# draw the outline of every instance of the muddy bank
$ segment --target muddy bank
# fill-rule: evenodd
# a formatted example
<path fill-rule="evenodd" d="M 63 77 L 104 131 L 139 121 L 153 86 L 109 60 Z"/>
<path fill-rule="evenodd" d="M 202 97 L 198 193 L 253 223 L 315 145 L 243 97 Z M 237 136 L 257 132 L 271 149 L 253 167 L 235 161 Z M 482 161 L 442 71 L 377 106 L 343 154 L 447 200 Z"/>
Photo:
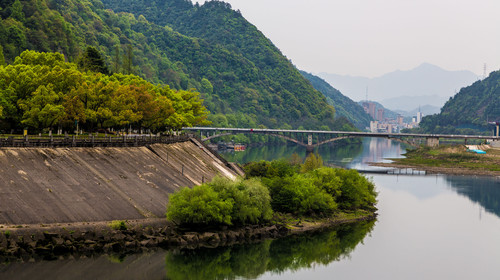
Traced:
<path fill-rule="evenodd" d="M 308 223 L 292 226 L 281 224 L 259 225 L 246 226 L 241 228 L 199 232 L 182 230 L 163 219 L 154 219 L 126 221 L 126 229 L 113 229 L 108 222 L 44 225 L 29 225 L 6 227 L 0 228 L 0 263 L 12 260 L 30 261 L 55 259 L 67 256 L 74 257 L 116 253 L 123 254 L 147 251 L 154 248 L 177 249 L 185 248 L 192 249 L 203 247 L 212 248 L 236 244 L 256 242 L 266 239 L 283 237 L 292 234 L 300 234 L 320 230 L 337 225 L 375 219 L 377 214 L 373 214 L 351 219 L 335 219 L 314 223 Z"/>

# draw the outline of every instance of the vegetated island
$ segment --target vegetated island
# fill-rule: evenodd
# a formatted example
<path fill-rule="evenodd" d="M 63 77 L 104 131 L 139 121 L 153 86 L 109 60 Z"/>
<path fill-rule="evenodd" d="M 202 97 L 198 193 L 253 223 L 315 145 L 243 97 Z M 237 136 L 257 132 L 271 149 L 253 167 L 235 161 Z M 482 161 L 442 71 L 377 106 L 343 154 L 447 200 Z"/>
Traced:
<path fill-rule="evenodd" d="M 422 170 L 432 174 L 476 175 L 493 176 L 500 176 L 500 149 L 494 148 L 489 145 L 482 145 L 479 147 L 487 153 L 485 154 L 478 154 L 471 152 L 463 145 L 444 145 L 437 147 L 421 147 L 407 151 L 404 158 L 390 159 L 394 162 L 388 163 L 373 163 L 370 165 L 399 168 L 410 168 Z"/>

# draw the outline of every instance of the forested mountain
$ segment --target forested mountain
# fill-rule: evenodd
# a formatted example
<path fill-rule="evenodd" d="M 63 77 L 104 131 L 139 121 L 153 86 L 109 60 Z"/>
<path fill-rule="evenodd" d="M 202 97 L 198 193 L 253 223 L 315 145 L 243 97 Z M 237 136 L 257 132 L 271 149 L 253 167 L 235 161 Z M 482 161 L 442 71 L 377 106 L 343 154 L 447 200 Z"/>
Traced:
<path fill-rule="evenodd" d="M 171 88 L 186 90 L 192 88 L 200 91 L 205 105 L 212 113 L 209 118 L 217 125 L 221 121 L 233 126 L 299 127 L 312 128 L 333 128 L 334 124 L 334 110 L 320 92 L 316 91 L 298 71 L 266 37 L 227 4 L 216 1 L 208 2 L 201 6 L 184 0 L 133 1 L 65 0 L 5 0 L 0 2 L 0 41 L 6 61 L 10 63 L 25 49 L 40 51 L 56 51 L 63 54 L 68 62 L 79 62 L 88 46 L 93 46 L 101 53 L 111 73 L 136 74 L 150 82 L 168 84 Z"/>
<path fill-rule="evenodd" d="M 478 81 L 467 87 L 463 88 L 443 106 L 439 114 L 423 117 L 419 131 L 433 133 L 477 133 L 479 132 L 488 133 L 492 126 L 488 127 L 487 121 L 500 121 L 500 71 L 496 71 L 491 73 L 488 78 Z"/>
<path fill-rule="evenodd" d="M 324 94 L 327 98 L 328 103 L 335 106 L 336 112 L 336 117 L 344 117 L 352 123 L 359 129 L 364 130 L 370 126 L 370 122 L 372 119 L 364 110 L 360 105 L 349 98 L 343 95 L 341 92 L 334 88 L 328 83 L 322 79 L 316 76 L 306 72 L 300 71 L 303 76 L 310 81 L 314 88 Z"/>

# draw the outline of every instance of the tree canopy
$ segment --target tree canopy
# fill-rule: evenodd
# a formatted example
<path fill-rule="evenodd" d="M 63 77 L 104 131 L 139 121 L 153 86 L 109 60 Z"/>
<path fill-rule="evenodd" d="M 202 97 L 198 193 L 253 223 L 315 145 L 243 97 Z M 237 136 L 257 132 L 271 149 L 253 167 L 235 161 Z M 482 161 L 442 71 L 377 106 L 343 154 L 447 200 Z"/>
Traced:
<path fill-rule="evenodd" d="M 145 128 L 157 131 L 172 129 L 176 130 L 182 127 L 206 124 L 208 112 L 199 97 L 199 93 L 192 90 L 173 90 L 164 85 L 154 85 L 135 75 L 114 74 L 110 76 L 94 71 L 81 72 L 76 64 L 65 62 L 62 53 L 41 53 L 33 51 L 25 51 L 9 65 L 0 67 L 0 104 L 2 111 L 1 128 L 5 130 L 29 127 L 39 130 L 56 127 L 73 129 L 77 122 L 81 127 L 90 130 L 98 128 Z"/>

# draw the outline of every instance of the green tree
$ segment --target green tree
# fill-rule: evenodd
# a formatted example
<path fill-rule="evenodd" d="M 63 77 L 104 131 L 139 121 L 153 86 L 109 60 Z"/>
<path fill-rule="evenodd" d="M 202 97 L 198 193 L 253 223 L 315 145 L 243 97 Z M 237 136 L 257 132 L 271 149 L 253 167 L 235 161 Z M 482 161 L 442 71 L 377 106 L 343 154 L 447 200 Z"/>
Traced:
<path fill-rule="evenodd" d="M 205 78 L 203 78 L 200 83 L 201 85 L 201 92 L 208 94 L 212 94 L 213 92 L 213 86 L 209 80 Z"/>
<path fill-rule="evenodd" d="M 79 61 L 78 64 L 80 68 L 86 71 L 90 71 L 102 73 L 107 75 L 109 72 L 108 68 L 104 60 L 104 59 L 100 53 L 95 47 L 89 46 L 85 51 Z"/>
<path fill-rule="evenodd" d="M 4 55 L 3 50 L 3 48 L 1 44 L 0 47 L 0 67 L 3 66 L 7 65 L 6 64 Z"/>
<path fill-rule="evenodd" d="M 18 21 L 21 22 L 25 22 L 25 15 L 23 11 L 23 5 L 19 0 L 15 0 L 11 8 L 11 17 L 12 17 Z"/>
<path fill-rule="evenodd" d="M 310 153 L 305 160 L 301 167 L 301 172 L 304 173 L 308 172 L 321 167 L 323 166 L 323 161 L 320 155 L 318 154 Z"/>

